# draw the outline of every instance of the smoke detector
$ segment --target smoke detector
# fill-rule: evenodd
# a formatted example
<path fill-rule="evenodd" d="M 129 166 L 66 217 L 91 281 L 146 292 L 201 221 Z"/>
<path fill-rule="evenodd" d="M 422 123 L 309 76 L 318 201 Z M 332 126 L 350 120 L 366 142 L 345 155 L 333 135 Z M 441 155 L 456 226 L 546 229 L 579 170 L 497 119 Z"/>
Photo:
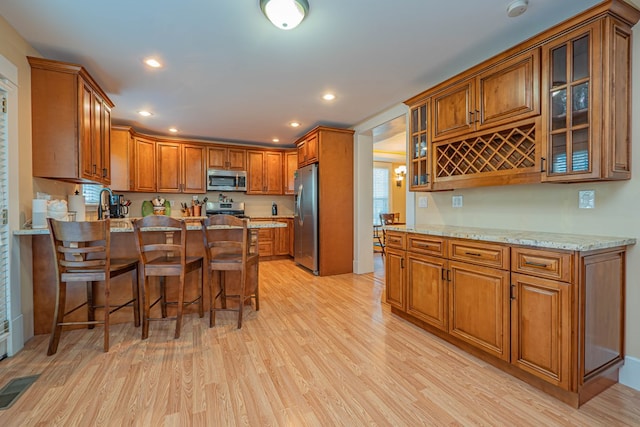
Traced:
<path fill-rule="evenodd" d="M 528 0 L 513 0 L 507 7 L 507 15 L 510 17 L 516 17 L 521 15 L 527 10 L 528 4 Z"/>

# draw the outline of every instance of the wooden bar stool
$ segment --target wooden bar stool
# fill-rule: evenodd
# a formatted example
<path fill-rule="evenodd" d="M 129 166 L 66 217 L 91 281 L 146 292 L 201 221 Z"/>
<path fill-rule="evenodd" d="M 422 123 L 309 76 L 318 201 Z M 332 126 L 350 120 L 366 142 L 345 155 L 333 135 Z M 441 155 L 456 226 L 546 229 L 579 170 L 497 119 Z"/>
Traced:
<path fill-rule="evenodd" d="M 53 324 L 48 350 L 48 356 L 56 353 L 63 326 L 82 324 L 93 328 L 95 324 L 104 324 L 104 352 L 109 351 L 109 318 L 112 313 L 124 307 L 133 307 L 135 327 L 140 325 L 137 272 L 138 266 L 138 259 L 121 259 L 111 258 L 110 247 L 110 220 L 83 222 L 66 222 L 49 218 L 48 223 L 55 262 L 57 292 Z M 110 300 L 110 279 L 125 273 L 136 271 L 132 278 L 132 300 L 112 307 Z M 85 282 L 87 291 L 87 301 L 66 312 L 65 309 L 67 284 L 71 282 Z M 64 317 L 86 305 L 88 309 L 88 321 L 64 321 Z M 95 300 L 98 282 L 104 282 L 104 305 L 96 305 Z M 95 308 L 104 308 L 104 320 L 95 320 Z"/>
<path fill-rule="evenodd" d="M 256 311 L 259 311 L 259 288 L 258 284 L 259 258 L 257 251 L 251 252 L 251 237 L 248 230 L 248 220 L 228 215 L 213 215 L 201 221 L 206 261 L 208 267 L 210 292 L 210 327 L 215 326 L 215 312 L 220 311 L 238 311 L 238 329 L 242 328 L 242 322 L 245 302 L 255 298 Z M 237 293 L 232 295 L 227 292 L 229 284 L 226 275 L 227 271 L 238 271 L 240 275 Z M 237 299 L 238 306 L 234 308 L 227 308 L 227 298 Z M 248 283 L 249 271 L 252 267 L 255 271 L 255 283 Z M 214 284 L 213 278 L 217 279 L 218 286 L 217 293 Z M 218 299 L 220 299 L 220 307 L 216 307 Z"/>
<path fill-rule="evenodd" d="M 185 222 L 180 220 L 162 215 L 150 215 L 133 222 L 136 243 L 139 254 L 141 280 L 143 284 L 141 288 L 141 298 L 143 307 L 142 320 L 142 339 L 147 339 L 150 320 L 176 320 L 175 338 L 180 338 L 183 310 L 184 305 L 198 304 L 199 317 L 204 317 L 203 304 L 203 257 L 186 256 L 186 244 L 187 232 Z M 199 279 L 200 283 L 198 296 L 192 301 L 184 301 L 185 276 L 195 270 L 200 270 Z M 172 276 L 178 277 L 177 294 L 177 301 L 167 301 L 166 294 L 166 278 Z M 149 283 L 149 277 L 160 277 L 160 297 L 150 304 Z M 150 312 L 151 307 L 155 306 L 159 302 L 161 306 L 161 318 L 152 318 Z M 167 305 L 176 305 L 176 317 L 167 318 Z"/>

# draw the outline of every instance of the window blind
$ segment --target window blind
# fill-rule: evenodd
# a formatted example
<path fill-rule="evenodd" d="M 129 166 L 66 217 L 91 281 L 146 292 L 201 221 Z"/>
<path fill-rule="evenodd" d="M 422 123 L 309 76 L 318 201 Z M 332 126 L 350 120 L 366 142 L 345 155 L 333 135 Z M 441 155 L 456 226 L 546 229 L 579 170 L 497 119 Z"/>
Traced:
<path fill-rule="evenodd" d="M 390 187 L 389 176 L 389 168 L 382 168 L 374 167 L 373 172 L 373 224 L 375 225 L 380 224 L 380 213 L 387 213 L 389 210 L 389 191 Z"/>
<path fill-rule="evenodd" d="M 0 88 L 0 341 L 4 341 L 8 337 L 9 329 L 9 316 L 8 312 L 9 302 L 9 247 L 8 212 L 8 157 L 7 106 L 7 93 Z"/>

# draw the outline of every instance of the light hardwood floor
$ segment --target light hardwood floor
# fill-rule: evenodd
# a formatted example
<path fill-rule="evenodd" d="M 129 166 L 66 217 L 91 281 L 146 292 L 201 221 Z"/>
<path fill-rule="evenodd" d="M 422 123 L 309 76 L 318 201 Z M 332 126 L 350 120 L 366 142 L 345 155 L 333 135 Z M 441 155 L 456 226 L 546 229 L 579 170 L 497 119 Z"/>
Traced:
<path fill-rule="evenodd" d="M 387 307 L 380 303 L 383 286 L 378 274 L 314 277 L 287 260 L 260 263 L 261 311 L 247 310 L 242 330 L 238 330 L 231 312 L 219 315 L 217 327 L 208 328 L 208 319 L 187 315 L 180 340 L 173 340 L 173 322 L 152 322 L 148 341 L 140 341 L 140 331 L 131 324 L 113 325 L 110 353 L 102 353 L 102 329 L 63 332 L 57 355 L 46 357 L 47 336 L 36 336 L 18 355 L 0 363 L 0 387 L 14 377 L 42 374 L 35 384 L 8 410 L 0 411 L 0 426 L 163 426 L 259 426 L 462 425 L 505 426 L 631 426 L 640 424 L 640 393 L 622 385 L 615 385 L 577 410 L 496 369 L 416 327 L 391 315 Z"/>

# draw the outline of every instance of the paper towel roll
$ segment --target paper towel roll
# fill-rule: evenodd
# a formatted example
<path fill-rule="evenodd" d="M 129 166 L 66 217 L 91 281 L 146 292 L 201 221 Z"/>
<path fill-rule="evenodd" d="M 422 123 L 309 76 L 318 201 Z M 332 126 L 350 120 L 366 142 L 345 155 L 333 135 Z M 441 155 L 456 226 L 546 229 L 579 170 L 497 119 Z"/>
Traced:
<path fill-rule="evenodd" d="M 33 199 L 32 204 L 32 228 L 46 228 L 47 226 L 46 220 L 47 212 L 47 200 L 43 199 Z"/>
<path fill-rule="evenodd" d="M 76 221 L 86 221 L 85 199 L 83 195 L 68 195 L 68 211 L 76 211 Z"/>

